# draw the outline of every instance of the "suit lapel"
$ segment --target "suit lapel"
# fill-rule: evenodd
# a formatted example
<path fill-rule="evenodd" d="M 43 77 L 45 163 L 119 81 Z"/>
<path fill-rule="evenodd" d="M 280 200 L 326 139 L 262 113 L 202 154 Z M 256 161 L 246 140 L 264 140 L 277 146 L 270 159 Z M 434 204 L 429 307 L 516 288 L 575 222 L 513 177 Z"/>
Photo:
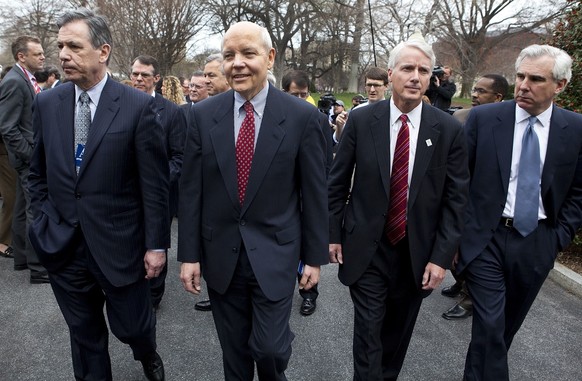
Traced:
<path fill-rule="evenodd" d="M 36 95 L 35 90 L 26 74 L 23 70 L 22 68 L 18 67 L 17 66 L 15 71 L 25 82 L 26 83 L 29 90 L 31 99 Z"/>
<path fill-rule="evenodd" d="M 100 98 L 89 132 L 82 164 L 79 173 L 79 177 L 84 172 L 84 168 L 86 168 L 108 129 L 110 128 L 112 122 L 120 107 L 118 103 L 120 95 L 119 92 L 112 83 L 112 79 L 108 78 L 101 94 Z"/>
<path fill-rule="evenodd" d="M 510 176 L 513 146 L 513 138 L 515 126 L 515 102 L 508 102 L 508 105 L 498 115 L 494 122 L 492 122 L 491 129 L 495 146 L 491 148 L 497 153 L 498 162 L 503 189 L 507 192 Z"/>
<path fill-rule="evenodd" d="M 434 111 L 428 106 L 423 104 L 422 109 L 422 113 L 418 136 L 412 176 L 410 183 L 408 205 L 408 210 L 411 210 L 418 195 L 422 179 L 423 179 L 434 152 L 434 148 L 437 146 L 440 133 L 438 129 L 438 123 L 433 115 Z"/>
<path fill-rule="evenodd" d="M 270 86 L 266 102 L 264 114 L 256 144 L 246 191 L 245 202 L 241 214 L 244 214 L 254 198 L 279 147 L 285 135 L 283 125 L 286 118 L 283 113 L 279 114 L 273 112 L 272 110 L 280 110 L 285 108 L 280 107 L 277 90 Z"/>
<path fill-rule="evenodd" d="M 233 111 L 234 103 L 233 91 L 229 91 L 225 96 L 225 101 L 216 109 L 214 118 L 215 126 L 211 128 L 209 132 L 211 141 L 219 168 L 228 193 L 235 208 L 240 208 L 238 196 L 237 174 L 236 165 L 235 150 L 234 131 L 233 127 L 234 115 Z"/>
<path fill-rule="evenodd" d="M 370 125 L 370 129 L 374 143 L 375 150 L 382 181 L 387 198 L 389 198 L 390 190 L 390 107 L 390 102 L 387 101 L 382 102 L 383 107 L 377 107 Z"/>
<path fill-rule="evenodd" d="M 550 122 L 550 127 L 546 155 L 543 168 L 541 186 L 541 191 L 542 199 L 548 191 L 553 181 L 556 165 L 556 159 L 563 155 L 564 149 L 568 144 L 566 131 L 567 123 L 563 117 L 562 118 L 561 110 L 554 105 Z"/>
<path fill-rule="evenodd" d="M 64 156 L 64 161 L 67 165 L 68 170 L 76 176 L 74 148 L 74 126 L 75 104 L 75 89 L 73 83 L 64 85 L 69 87 L 70 89 L 59 94 L 59 102 L 54 109 L 56 125 L 60 126 L 61 130 L 60 136 L 61 140 L 62 152 Z"/>

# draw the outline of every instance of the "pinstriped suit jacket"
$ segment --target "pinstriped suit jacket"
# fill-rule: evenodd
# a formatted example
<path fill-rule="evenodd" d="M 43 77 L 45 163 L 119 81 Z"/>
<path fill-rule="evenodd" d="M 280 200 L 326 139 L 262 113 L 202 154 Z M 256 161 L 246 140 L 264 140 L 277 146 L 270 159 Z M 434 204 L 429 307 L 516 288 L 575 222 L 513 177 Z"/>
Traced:
<path fill-rule="evenodd" d="M 33 122 L 35 147 L 31 164 L 30 185 L 33 212 L 35 217 L 29 236 L 41 260 L 49 270 L 56 270 L 74 253 L 74 232 L 80 229 L 92 255 L 109 281 L 117 287 L 132 283 L 144 275 L 143 259 L 146 249 L 166 249 L 169 245 L 168 182 L 169 175 L 167 155 L 163 142 L 163 130 L 156 120 L 154 109 L 154 100 L 151 96 L 108 79 L 103 90 L 90 130 L 82 164 L 78 176 L 75 169 L 73 147 L 74 133 L 75 92 L 73 83 L 66 83 L 36 97 L 34 105 Z"/>

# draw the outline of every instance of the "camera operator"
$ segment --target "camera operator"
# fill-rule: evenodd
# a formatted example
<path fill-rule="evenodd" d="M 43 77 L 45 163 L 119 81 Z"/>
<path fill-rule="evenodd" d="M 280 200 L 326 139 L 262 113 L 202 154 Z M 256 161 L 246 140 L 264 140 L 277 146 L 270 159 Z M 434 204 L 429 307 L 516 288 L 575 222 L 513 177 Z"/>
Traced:
<path fill-rule="evenodd" d="M 433 74 L 431 78 L 430 86 L 425 95 L 430 99 L 432 105 L 446 112 L 451 106 L 451 100 L 456 91 L 456 85 L 451 79 L 452 71 L 450 67 L 446 66 L 442 67 L 438 66 L 433 68 Z"/>

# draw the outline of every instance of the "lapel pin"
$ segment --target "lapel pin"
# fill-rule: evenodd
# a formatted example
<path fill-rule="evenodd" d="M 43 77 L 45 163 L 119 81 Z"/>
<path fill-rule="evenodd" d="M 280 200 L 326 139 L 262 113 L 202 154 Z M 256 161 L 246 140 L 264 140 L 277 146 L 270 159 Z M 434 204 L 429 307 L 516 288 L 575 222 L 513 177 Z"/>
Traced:
<path fill-rule="evenodd" d="M 431 139 L 428 139 L 425 141 L 427 146 L 429 147 L 432 146 L 432 142 Z"/>

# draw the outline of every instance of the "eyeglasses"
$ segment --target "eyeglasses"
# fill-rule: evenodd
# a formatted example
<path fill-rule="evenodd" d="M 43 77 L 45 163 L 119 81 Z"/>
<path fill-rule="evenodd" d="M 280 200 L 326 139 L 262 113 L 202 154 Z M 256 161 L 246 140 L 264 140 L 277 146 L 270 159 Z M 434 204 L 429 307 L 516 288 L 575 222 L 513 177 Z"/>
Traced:
<path fill-rule="evenodd" d="M 493 94 L 497 94 L 496 92 L 485 90 L 487 89 L 479 88 L 473 88 L 471 91 L 471 93 L 484 94 L 489 94 L 487 93 Z"/>
<path fill-rule="evenodd" d="M 137 79 L 140 75 L 144 80 L 153 77 L 154 75 L 150 73 L 146 73 L 132 72 L 130 76 L 133 79 Z"/>
<path fill-rule="evenodd" d="M 384 84 L 380 84 L 376 83 L 377 84 L 370 83 L 366 83 L 365 86 L 367 89 L 376 88 L 384 87 L 385 86 Z"/>

